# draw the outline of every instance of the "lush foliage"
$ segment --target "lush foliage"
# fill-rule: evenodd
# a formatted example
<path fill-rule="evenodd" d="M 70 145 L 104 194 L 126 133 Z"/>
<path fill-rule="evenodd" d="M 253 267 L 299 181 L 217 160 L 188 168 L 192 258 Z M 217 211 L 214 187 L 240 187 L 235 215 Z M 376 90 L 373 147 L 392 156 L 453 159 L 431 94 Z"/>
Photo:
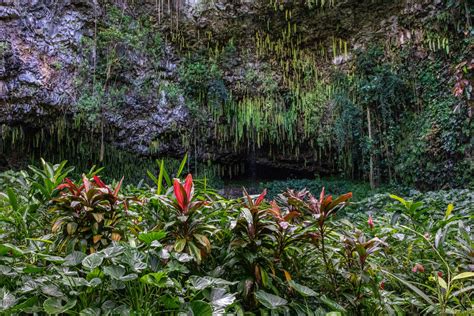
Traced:
<path fill-rule="evenodd" d="M 419 314 L 468 314 L 473 312 L 474 279 L 473 192 L 468 190 L 443 191 L 423 194 L 415 192 L 405 199 L 395 195 L 381 194 L 360 200 L 343 213 L 351 203 L 352 192 L 334 198 L 325 191 L 285 190 L 268 201 L 266 190 L 254 197 L 244 192 L 242 198 L 228 200 L 218 195 L 203 181 L 187 176 L 183 182 L 177 179 L 167 182 L 162 170 L 155 179 L 162 186 L 141 188 L 117 184 L 109 186 L 93 171 L 74 180 L 66 177 L 70 171 L 64 164 L 54 165 L 44 162 L 43 168 L 1 175 L 0 224 L 0 311 L 10 315 L 30 313 L 98 315 L 176 313 L 203 315 L 226 313 L 322 315 L 378 314 L 382 315 Z"/>

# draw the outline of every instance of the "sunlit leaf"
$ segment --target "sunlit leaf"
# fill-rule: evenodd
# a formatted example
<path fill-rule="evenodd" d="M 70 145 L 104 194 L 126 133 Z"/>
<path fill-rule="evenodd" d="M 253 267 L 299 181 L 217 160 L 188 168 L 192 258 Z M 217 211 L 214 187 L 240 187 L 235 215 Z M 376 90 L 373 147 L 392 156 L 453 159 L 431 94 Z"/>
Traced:
<path fill-rule="evenodd" d="M 255 295 L 256 299 L 263 305 L 267 308 L 271 310 L 277 309 L 280 307 L 287 305 L 288 301 L 285 299 L 275 295 L 266 292 L 261 290 L 260 290 L 255 293 Z"/>
<path fill-rule="evenodd" d="M 44 301 L 43 306 L 45 312 L 49 314 L 58 314 L 63 313 L 69 310 L 75 306 L 76 304 L 76 299 L 68 299 L 66 303 L 62 306 L 62 300 L 59 298 L 49 298 Z"/>

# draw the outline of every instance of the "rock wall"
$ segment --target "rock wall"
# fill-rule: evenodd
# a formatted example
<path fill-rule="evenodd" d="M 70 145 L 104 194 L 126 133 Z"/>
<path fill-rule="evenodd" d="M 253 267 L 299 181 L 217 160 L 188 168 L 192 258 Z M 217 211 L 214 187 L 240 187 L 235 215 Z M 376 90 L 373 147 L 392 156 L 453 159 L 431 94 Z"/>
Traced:
<path fill-rule="evenodd" d="M 191 99 L 181 90 L 174 97 L 162 89 L 182 81 L 179 68 L 186 59 L 189 52 L 210 49 L 202 39 L 212 33 L 212 42 L 225 43 L 232 39 L 239 44 L 237 52 L 222 65 L 222 79 L 226 90 L 236 98 L 252 90 L 258 95 L 264 88 L 261 81 L 251 85 L 244 83 L 250 69 L 258 76 L 267 77 L 280 93 L 283 89 L 281 84 L 284 79 L 273 59 L 259 59 L 255 50 L 255 33 L 269 25 L 273 27 L 268 33 L 277 35 L 288 27 L 283 8 L 277 13 L 266 1 L 231 1 L 223 0 L 215 2 L 192 1 L 168 2 L 164 1 L 34 0 L 0 0 L 0 125 L 25 127 L 32 134 L 50 125 L 60 116 L 71 122 L 79 110 L 77 105 L 84 93 L 84 65 L 87 60 L 90 66 L 90 52 L 86 52 L 85 39 L 92 39 L 108 14 L 103 8 L 114 6 L 137 21 L 145 17 L 151 21 L 152 29 L 166 38 L 158 61 L 151 55 L 135 50 L 122 49 L 120 53 L 127 64 L 126 70 L 114 75 L 114 85 L 124 91 L 119 106 L 108 108 L 102 115 L 106 131 L 104 135 L 105 141 L 120 149 L 146 156 L 161 155 L 182 156 L 189 148 L 183 147 L 183 137 L 189 137 L 197 127 L 211 131 L 216 123 L 216 119 L 197 117 L 205 112 L 193 107 Z M 416 45 L 412 56 L 418 63 L 429 58 L 421 36 L 424 20 L 436 18 L 441 1 L 389 0 L 366 1 L 340 0 L 334 8 L 328 7 L 323 10 L 309 10 L 302 4 L 289 1 L 274 4 L 285 8 L 292 7 L 293 20 L 298 22 L 299 45 L 306 50 L 324 50 L 334 58 L 316 60 L 324 73 L 337 69 L 345 71 L 353 67 L 353 51 L 364 50 L 369 43 L 382 39 L 397 49 L 387 53 L 396 55 L 408 41 Z M 216 136 L 210 132 L 193 147 L 192 155 L 203 161 L 211 160 L 226 164 L 251 161 L 266 166 L 312 172 L 316 170 L 336 170 L 333 155 L 315 161 L 315 149 L 303 146 L 298 149 L 299 157 L 289 156 L 283 151 L 268 155 L 268 145 L 256 150 L 235 150 L 217 145 Z M 335 38 L 350 42 L 351 50 L 348 54 L 337 53 L 330 47 Z M 98 134 L 101 130 L 98 126 L 86 127 L 86 132 Z"/>

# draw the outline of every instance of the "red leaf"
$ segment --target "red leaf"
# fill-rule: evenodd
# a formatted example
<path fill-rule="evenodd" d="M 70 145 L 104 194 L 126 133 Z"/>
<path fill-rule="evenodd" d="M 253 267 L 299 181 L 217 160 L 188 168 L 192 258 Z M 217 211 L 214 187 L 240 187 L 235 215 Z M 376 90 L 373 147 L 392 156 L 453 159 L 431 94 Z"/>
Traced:
<path fill-rule="evenodd" d="M 95 183 L 101 188 L 105 188 L 106 186 L 104 182 L 96 175 L 94 175 L 93 178 Z"/>
<path fill-rule="evenodd" d="M 185 180 L 184 187 L 184 189 L 186 193 L 188 201 L 190 200 L 191 192 L 193 185 L 193 179 L 191 174 L 188 174 Z"/>
<path fill-rule="evenodd" d="M 185 203 L 185 198 L 186 192 L 181 184 L 178 179 L 174 179 L 173 182 L 174 193 L 176 197 L 178 205 L 183 212 L 185 209 L 186 204 Z"/>
<path fill-rule="evenodd" d="M 267 189 L 264 189 L 264 190 L 259 196 L 256 200 L 254 205 L 257 206 L 264 200 L 265 196 L 267 193 Z"/>
<path fill-rule="evenodd" d="M 333 201 L 332 202 L 329 206 L 328 209 L 332 209 L 333 208 L 339 204 L 347 201 L 348 199 L 352 198 L 352 192 L 351 192 L 344 194 L 340 196 Z"/>
<path fill-rule="evenodd" d="M 284 220 L 287 221 L 289 221 L 294 218 L 299 216 L 300 214 L 299 212 L 295 211 L 291 211 L 291 212 L 284 216 Z"/>
<path fill-rule="evenodd" d="M 272 208 L 267 210 L 274 215 L 278 220 L 283 220 L 283 218 L 281 216 L 281 211 L 279 207 L 276 202 L 274 200 L 270 202 L 271 207 Z"/>
<path fill-rule="evenodd" d="M 321 192 L 320 195 L 319 203 L 322 204 L 325 194 L 325 188 L 323 187 Z"/>
<path fill-rule="evenodd" d="M 124 178 L 124 176 L 123 176 L 117 185 L 113 193 L 113 195 L 116 199 L 118 195 L 118 194 L 123 182 Z"/>

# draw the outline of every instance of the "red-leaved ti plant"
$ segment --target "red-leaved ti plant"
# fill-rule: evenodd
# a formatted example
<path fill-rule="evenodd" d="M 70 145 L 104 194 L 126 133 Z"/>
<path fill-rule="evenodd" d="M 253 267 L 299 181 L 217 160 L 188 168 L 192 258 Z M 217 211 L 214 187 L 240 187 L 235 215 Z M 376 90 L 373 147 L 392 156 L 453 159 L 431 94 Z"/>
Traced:
<path fill-rule="evenodd" d="M 52 233 L 57 235 L 56 245 L 60 251 L 69 250 L 78 250 L 94 252 L 106 246 L 112 241 L 119 241 L 122 237 L 122 209 L 127 209 L 127 204 L 126 200 L 119 197 L 119 191 L 122 185 L 123 177 L 113 190 L 102 181 L 98 176 L 94 176 L 92 182 L 84 174 L 80 185 L 67 178 L 56 188 L 60 193 L 59 197 L 52 200 L 52 206 L 49 210 L 55 214 L 52 227 Z"/>
<path fill-rule="evenodd" d="M 170 241 L 175 251 L 189 253 L 199 265 L 205 256 L 211 252 L 211 244 L 207 236 L 216 231 L 216 227 L 208 223 L 206 219 L 206 214 L 202 212 L 204 210 L 203 206 L 208 205 L 207 201 L 195 200 L 194 195 L 194 187 L 192 175 L 188 174 L 183 184 L 177 179 L 173 179 L 173 194 L 176 200 L 171 200 L 167 198 L 163 199 L 163 202 L 171 207 L 174 211 L 172 220 L 174 223 L 170 228 L 169 236 L 171 237 Z"/>

